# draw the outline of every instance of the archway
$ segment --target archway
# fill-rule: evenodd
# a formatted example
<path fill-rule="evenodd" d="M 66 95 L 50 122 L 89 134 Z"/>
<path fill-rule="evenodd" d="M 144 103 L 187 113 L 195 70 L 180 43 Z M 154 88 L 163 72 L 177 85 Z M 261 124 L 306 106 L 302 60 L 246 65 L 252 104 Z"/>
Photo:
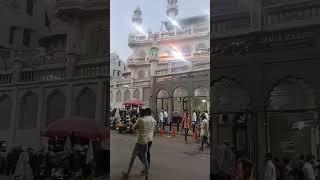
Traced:
<path fill-rule="evenodd" d="M 287 77 L 282 79 L 275 84 L 269 94 L 266 105 L 268 110 L 266 120 L 267 128 L 266 132 L 267 140 L 267 151 L 271 152 L 276 155 L 280 155 L 295 156 L 301 153 L 311 153 L 315 155 L 319 152 L 319 116 L 319 110 L 317 110 L 315 92 L 313 89 L 304 79 L 295 77 Z"/>
<path fill-rule="evenodd" d="M 140 92 L 137 88 L 134 92 L 134 99 L 140 99 Z"/>
<path fill-rule="evenodd" d="M 124 94 L 124 102 L 130 99 L 130 91 L 128 90 L 126 90 Z"/>
<path fill-rule="evenodd" d="M 0 118 L 1 116 L 0 125 L 0 130 L 8 130 L 10 126 L 11 117 L 12 103 L 12 102 L 9 96 L 5 95 L 4 95 L 0 97 Z"/>
<path fill-rule="evenodd" d="M 54 121 L 60 119 L 64 117 L 65 113 L 65 109 L 66 99 L 64 95 L 61 91 L 54 91 L 47 99 L 47 119 L 46 124 L 48 125 Z"/>
<path fill-rule="evenodd" d="M 28 92 L 22 97 L 20 105 L 21 109 L 21 111 L 18 125 L 19 129 L 31 129 L 36 128 L 37 123 L 38 103 L 38 97 L 35 93 L 31 92 Z"/>
<path fill-rule="evenodd" d="M 179 86 L 174 90 L 173 95 L 173 111 L 176 112 L 182 113 L 184 110 L 189 111 L 189 109 L 188 105 L 190 101 L 190 98 L 189 93 L 187 89 L 181 86 Z"/>
<path fill-rule="evenodd" d="M 209 96 L 209 92 L 207 88 L 203 86 L 199 86 L 194 90 L 193 97 L 194 95 L 192 102 L 193 110 L 202 112 L 206 110 L 207 111 L 209 111 L 209 103 L 210 105 Z"/>
<path fill-rule="evenodd" d="M 160 112 L 162 110 L 167 110 L 168 112 L 169 106 L 169 95 L 168 91 L 167 91 L 163 89 L 159 90 L 159 91 L 157 95 L 157 112 Z"/>
<path fill-rule="evenodd" d="M 251 156 L 253 153 L 253 149 L 248 149 L 249 147 L 253 147 L 255 140 L 248 136 L 247 125 L 249 124 L 248 121 L 252 120 L 252 116 L 247 110 L 249 109 L 250 101 L 249 94 L 245 89 L 241 87 L 241 84 L 234 79 L 226 77 L 222 77 L 214 82 L 212 89 L 212 97 L 209 101 L 213 101 L 213 117 L 215 124 L 216 131 L 216 135 L 213 136 L 217 138 L 218 145 L 227 141 L 233 144 L 237 150 L 246 150 Z M 251 124 L 255 122 L 251 122 Z"/>
<path fill-rule="evenodd" d="M 78 116 L 90 118 L 95 118 L 96 106 L 96 94 L 89 88 L 84 88 L 80 93 L 77 98 L 76 101 L 76 115 Z"/>

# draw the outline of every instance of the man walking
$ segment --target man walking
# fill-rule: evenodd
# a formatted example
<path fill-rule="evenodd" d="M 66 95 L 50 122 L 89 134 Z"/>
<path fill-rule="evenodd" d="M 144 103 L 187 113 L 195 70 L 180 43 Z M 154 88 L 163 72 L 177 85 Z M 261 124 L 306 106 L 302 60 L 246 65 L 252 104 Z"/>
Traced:
<path fill-rule="evenodd" d="M 154 132 L 155 129 L 157 124 L 156 120 L 152 117 L 152 113 L 150 108 L 146 108 L 145 111 L 145 116 L 142 118 L 145 118 L 148 123 L 148 127 L 150 127 L 152 128 L 146 129 L 147 140 L 148 142 L 147 159 L 148 163 L 148 167 L 150 170 L 150 151 L 153 140 Z M 141 161 L 143 161 L 143 154 L 141 153 L 140 152 L 138 156 Z M 145 172 L 145 170 L 142 170 L 141 173 L 144 174 Z"/>
<path fill-rule="evenodd" d="M 197 115 L 195 109 L 192 116 L 192 124 L 193 134 L 195 131 L 196 123 L 197 119 Z"/>
<path fill-rule="evenodd" d="M 159 129 L 162 128 L 164 129 L 164 123 L 163 125 L 164 119 L 164 114 L 162 109 L 159 114 Z"/>
<path fill-rule="evenodd" d="M 265 155 L 266 163 L 264 174 L 264 180 L 276 180 L 276 170 L 274 165 L 272 161 L 272 154 L 270 153 L 268 153 Z"/>
<path fill-rule="evenodd" d="M 148 147 L 148 143 L 150 139 L 150 137 L 148 139 L 148 135 L 150 136 L 150 132 L 155 132 L 154 131 L 155 125 L 156 124 L 155 120 L 150 118 L 150 116 L 144 116 L 137 120 L 135 124 L 132 128 L 137 131 L 137 143 L 136 143 L 130 160 L 129 167 L 127 172 L 123 172 L 123 178 L 128 179 L 130 173 L 136 157 L 140 155 L 141 160 L 144 165 L 144 168 L 145 180 L 148 180 L 148 171 L 149 167 L 147 157 Z M 146 110 L 141 110 L 144 112 L 140 112 L 143 114 L 147 112 Z M 151 110 L 150 113 L 148 112 L 151 116 Z M 153 133 L 152 134 L 153 137 Z"/>
<path fill-rule="evenodd" d="M 312 166 L 313 156 L 310 154 L 306 156 L 306 161 L 302 168 L 305 180 L 315 180 L 315 175 L 313 165 Z"/>
<path fill-rule="evenodd" d="M 204 149 L 204 144 L 207 144 L 208 148 L 209 146 L 208 140 L 209 128 L 209 123 L 207 119 L 206 119 L 204 115 L 202 115 L 202 120 L 200 133 L 201 141 L 201 146 L 200 150 L 203 151 Z"/>

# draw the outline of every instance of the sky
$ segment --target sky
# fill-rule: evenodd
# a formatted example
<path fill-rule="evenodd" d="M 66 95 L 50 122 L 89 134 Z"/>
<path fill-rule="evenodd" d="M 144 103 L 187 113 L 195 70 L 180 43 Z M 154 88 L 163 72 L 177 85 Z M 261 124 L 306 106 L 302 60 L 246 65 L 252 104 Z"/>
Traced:
<path fill-rule="evenodd" d="M 133 13 L 134 9 L 139 5 L 142 12 L 143 24 L 146 30 L 150 29 L 154 32 L 159 32 L 161 25 L 161 21 L 166 20 L 166 10 L 167 0 L 110 0 L 110 17 L 111 15 L 110 24 L 110 48 L 111 52 L 116 52 L 124 62 L 132 54 L 132 50 L 128 46 L 128 36 L 130 32 L 131 24 L 131 20 Z M 177 18 L 181 18 L 199 15 L 209 14 L 210 10 L 210 0 L 178 0 L 179 12 Z"/>

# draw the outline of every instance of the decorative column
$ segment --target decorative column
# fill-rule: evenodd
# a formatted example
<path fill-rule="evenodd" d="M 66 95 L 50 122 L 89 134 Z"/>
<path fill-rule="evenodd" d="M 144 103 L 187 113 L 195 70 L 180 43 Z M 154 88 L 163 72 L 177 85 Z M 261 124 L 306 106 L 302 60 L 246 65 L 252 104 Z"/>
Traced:
<path fill-rule="evenodd" d="M 97 121 L 101 121 L 103 120 L 103 116 L 104 102 L 103 104 L 104 96 L 104 88 L 103 81 L 101 80 L 98 81 L 97 90 L 97 94 L 96 107 L 95 120 Z"/>
<path fill-rule="evenodd" d="M 7 150 L 9 150 L 14 146 L 15 142 L 16 125 L 16 121 L 17 123 L 19 118 L 20 113 L 19 108 L 20 110 L 20 105 L 18 95 L 18 89 L 16 88 L 13 92 L 12 97 L 13 101 L 11 113 L 10 127 L 9 132 L 9 140 Z"/>
<path fill-rule="evenodd" d="M 140 99 L 143 100 L 144 100 L 143 97 L 143 87 L 140 87 L 139 89 L 140 95 Z"/>
<path fill-rule="evenodd" d="M 73 94 L 73 87 L 71 83 L 69 83 L 66 87 L 66 106 L 65 117 L 73 115 L 72 114 L 72 110 Z"/>
<path fill-rule="evenodd" d="M 156 33 L 154 36 L 153 46 L 151 48 L 151 54 L 150 61 L 151 65 L 150 78 L 151 79 L 150 84 L 150 94 L 151 94 L 149 107 L 150 107 L 153 112 L 156 112 L 157 105 L 156 98 L 157 97 L 156 90 L 156 71 L 158 64 L 159 58 L 158 54 L 159 50 L 158 43 L 156 39 Z"/>
<path fill-rule="evenodd" d="M 112 107 L 114 108 L 116 106 L 117 98 L 117 93 L 116 84 L 114 85 L 113 94 L 113 98 Z"/>
<path fill-rule="evenodd" d="M 39 92 L 38 95 L 39 99 L 38 100 L 38 104 L 37 121 L 36 126 L 37 132 L 39 136 L 39 139 L 38 144 L 40 148 L 41 145 L 41 136 L 40 132 L 42 127 L 41 123 L 42 123 L 44 118 L 43 117 L 44 107 L 45 109 L 44 104 L 45 104 L 44 101 L 44 88 L 41 86 L 38 92 Z"/>

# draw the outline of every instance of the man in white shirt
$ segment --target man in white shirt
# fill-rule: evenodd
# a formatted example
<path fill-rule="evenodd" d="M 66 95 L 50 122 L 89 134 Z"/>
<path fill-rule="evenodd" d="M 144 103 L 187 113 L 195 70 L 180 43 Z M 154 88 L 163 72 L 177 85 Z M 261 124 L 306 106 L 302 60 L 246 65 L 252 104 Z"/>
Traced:
<path fill-rule="evenodd" d="M 140 156 L 141 160 L 143 163 L 145 168 L 144 171 L 145 176 L 145 180 L 148 180 L 148 173 L 149 167 L 147 155 L 148 153 L 148 142 L 152 142 L 154 130 L 156 125 L 156 121 L 149 115 L 147 116 L 143 116 L 149 111 L 143 110 L 141 110 L 142 117 L 136 121 L 135 125 L 132 128 L 137 131 L 137 142 L 134 148 L 130 161 L 129 167 L 127 172 L 122 172 L 124 179 L 128 179 L 130 173 L 136 157 Z M 150 113 L 151 115 L 151 111 L 150 109 Z"/>
<path fill-rule="evenodd" d="M 207 144 L 208 148 L 209 146 L 208 140 L 209 132 L 209 123 L 207 119 L 206 119 L 204 115 L 202 115 L 201 118 L 202 118 L 201 127 L 200 133 L 201 141 L 201 146 L 200 150 L 202 151 L 204 150 L 203 148 L 204 144 Z"/>
<path fill-rule="evenodd" d="M 192 122 L 193 134 L 195 132 L 195 128 L 197 119 L 197 115 L 195 109 L 192 116 Z"/>
<path fill-rule="evenodd" d="M 272 161 L 272 157 L 271 153 L 267 153 L 265 157 L 266 161 L 265 171 L 264 172 L 264 180 L 276 180 L 276 170 L 274 165 Z"/>
<path fill-rule="evenodd" d="M 315 180 L 315 175 L 313 165 L 312 166 L 313 156 L 310 154 L 306 156 L 306 161 L 302 168 L 305 180 Z"/>
<path fill-rule="evenodd" d="M 159 114 L 159 128 L 163 128 L 164 129 L 164 128 L 163 125 L 164 127 L 163 121 L 164 123 L 164 114 L 162 109 Z"/>
<path fill-rule="evenodd" d="M 150 169 L 150 150 L 152 145 L 154 133 L 155 127 L 156 129 L 157 124 L 156 120 L 152 117 L 152 113 L 150 108 L 146 108 L 144 114 L 145 116 L 143 118 L 148 120 L 145 122 L 148 122 L 148 127 L 152 127 L 148 129 L 147 128 L 146 132 L 148 144 L 147 156 L 148 166 L 149 164 L 148 168 Z M 138 156 L 141 161 L 143 161 L 143 157 L 141 156 L 144 155 L 140 153 Z M 146 172 L 143 169 L 141 172 L 142 174 Z"/>
<path fill-rule="evenodd" d="M 208 121 L 209 121 L 209 116 L 207 112 L 208 111 L 204 111 L 205 116 Z"/>
<path fill-rule="evenodd" d="M 167 123 L 168 123 L 168 114 L 166 110 L 165 109 L 163 114 L 164 116 L 164 122 Z"/>

